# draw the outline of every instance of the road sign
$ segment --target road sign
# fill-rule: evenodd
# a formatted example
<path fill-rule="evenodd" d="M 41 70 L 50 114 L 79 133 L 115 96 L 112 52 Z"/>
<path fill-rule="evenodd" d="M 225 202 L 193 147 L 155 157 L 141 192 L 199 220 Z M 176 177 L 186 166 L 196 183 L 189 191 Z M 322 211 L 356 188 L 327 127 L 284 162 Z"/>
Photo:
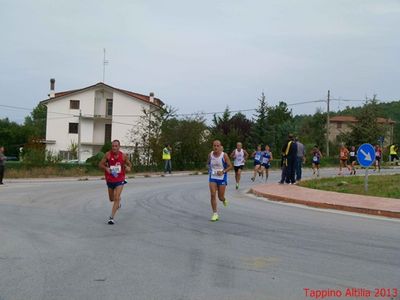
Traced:
<path fill-rule="evenodd" d="M 362 144 L 358 149 L 357 154 L 357 159 L 360 165 L 364 167 L 368 167 L 372 165 L 375 159 L 375 150 L 373 146 L 371 144 L 365 143 L 366 144 Z"/>
<path fill-rule="evenodd" d="M 365 175 L 364 186 L 365 192 L 368 192 L 368 167 L 372 165 L 372 164 L 375 160 L 375 150 L 373 146 L 371 144 L 365 143 L 360 146 L 357 152 L 357 159 L 360 165 L 366 168 L 365 171 Z"/>

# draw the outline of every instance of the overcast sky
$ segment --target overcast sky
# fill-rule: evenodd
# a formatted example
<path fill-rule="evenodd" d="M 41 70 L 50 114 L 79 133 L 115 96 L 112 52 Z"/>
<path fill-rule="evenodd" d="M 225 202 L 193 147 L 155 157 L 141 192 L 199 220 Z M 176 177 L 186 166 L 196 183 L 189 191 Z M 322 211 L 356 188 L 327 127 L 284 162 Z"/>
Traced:
<path fill-rule="evenodd" d="M 144 94 L 152 92 L 167 104 L 177 108 L 179 113 L 223 111 L 227 105 L 232 110 L 257 108 L 258 98 L 264 90 L 269 105 L 275 105 L 281 100 L 291 103 L 325 99 L 329 88 L 333 98 L 350 99 L 363 99 L 377 94 L 379 99 L 390 101 L 400 99 L 400 0 L 300 0 L 220 1 L 216 0 L 146 1 L 125 0 L 115 1 L 0 0 L 0 63 L 0 104 L 32 109 L 42 100 L 47 98 L 50 78 L 56 78 L 56 92 L 85 87 L 102 81 L 103 48 L 106 48 L 107 61 L 105 84 Z M 22 122 L 29 110 L 11 109 L 0 106 L 0 118 L 9 117 L 12 121 Z M 290 106 L 295 114 L 313 114 L 318 107 L 326 108 L 324 103 Z M 333 109 L 362 103 L 336 101 L 331 104 Z"/>

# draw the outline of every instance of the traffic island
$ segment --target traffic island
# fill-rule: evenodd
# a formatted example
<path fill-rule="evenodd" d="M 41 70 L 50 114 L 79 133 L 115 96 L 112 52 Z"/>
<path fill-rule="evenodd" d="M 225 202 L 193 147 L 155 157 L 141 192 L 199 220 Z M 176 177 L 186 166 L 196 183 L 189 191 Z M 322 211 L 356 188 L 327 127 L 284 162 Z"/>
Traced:
<path fill-rule="evenodd" d="M 352 212 L 395 218 L 400 218 L 400 199 L 369 196 L 342 193 L 318 190 L 301 187 L 296 185 L 280 184 L 260 184 L 250 189 L 250 192 L 257 196 L 263 197 L 273 201 L 293 203 L 326 209 L 333 209 Z"/>

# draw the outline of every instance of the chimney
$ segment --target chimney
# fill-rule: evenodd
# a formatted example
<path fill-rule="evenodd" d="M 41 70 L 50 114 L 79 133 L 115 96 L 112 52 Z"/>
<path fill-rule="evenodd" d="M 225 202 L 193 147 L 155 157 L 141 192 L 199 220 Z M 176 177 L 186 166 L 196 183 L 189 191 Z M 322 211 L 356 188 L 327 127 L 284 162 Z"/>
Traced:
<path fill-rule="evenodd" d="M 150 103 L 154 103 L 154 94 L 155 93 L 151 92 L 150 93 L 149 99 Z"/>
<path fill-rule="evenodd" d="M 54 98 L 55 96 L 55 79 L 53 78 L 51 79 L 50 80 L 50 89 L 49 98 Z"/>

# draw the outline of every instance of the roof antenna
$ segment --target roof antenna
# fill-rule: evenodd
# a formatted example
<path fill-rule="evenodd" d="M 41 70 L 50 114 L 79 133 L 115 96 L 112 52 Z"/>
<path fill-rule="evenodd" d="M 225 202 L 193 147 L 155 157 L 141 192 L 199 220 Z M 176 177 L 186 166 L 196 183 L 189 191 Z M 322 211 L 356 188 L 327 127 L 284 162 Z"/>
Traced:
<path fill-rule="evenodd" d="M 106 64 L 107 66 L 109 62 L 110 61 L 106 60 L 106 50 L 107 49 L 103 48 L 104 55 L 103 60 L 103 83 L 105 83 L 105 70 Z"/>

